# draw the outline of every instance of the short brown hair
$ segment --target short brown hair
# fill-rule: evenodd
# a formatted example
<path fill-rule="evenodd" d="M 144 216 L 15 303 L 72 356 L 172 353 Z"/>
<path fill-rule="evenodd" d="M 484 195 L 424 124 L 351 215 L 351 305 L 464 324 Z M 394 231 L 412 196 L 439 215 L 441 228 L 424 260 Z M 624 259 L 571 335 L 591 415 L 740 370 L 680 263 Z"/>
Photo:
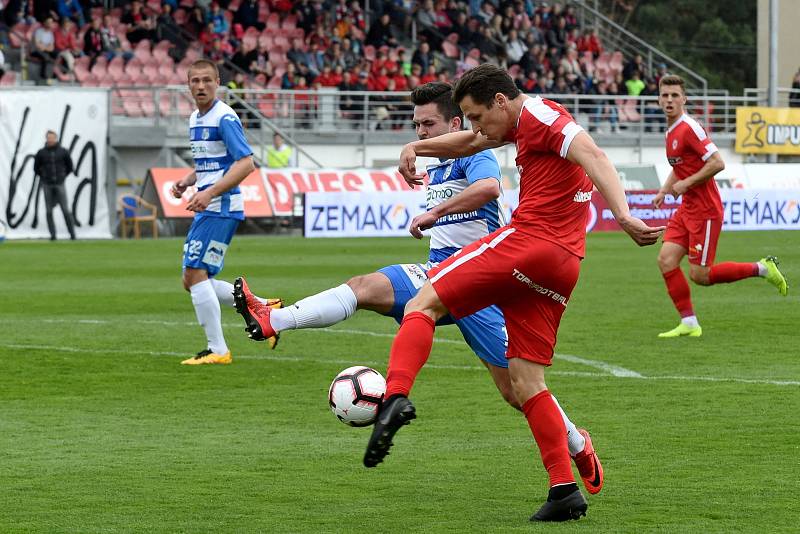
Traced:
<path fill-rule="evenodd" d="M 210 67 L 214 71 L 216 78 L 219 78 L 219 71 L 217 65 L 212 61 L 208 59 L 202 58 L 193 62 L 190 66 L 187 72 L 187 77 L 190 72 L 194 69 L 198 67 Z"/>
<path fill-rule="evenodd" d="M 446 121 L 450 121 L 453 117 L 458 117 L 463 121 L 463 114 L 459 106 L 453 102 L 451 85 L 447 83 L 434 81 L 419 86 L 414 89 L 411 94 L 411 98 L 414 105 L 421 106 L 431 103 L 435 103 L 437 109 Z"/>
<path fill-rule="evenodd" d="M 684 79 L 677 75 L 664 75 L 659 81 L 659 90 L 664 85 L 676 85 L 680 86 L 684 95 L 686 94 L 685 84 Z"/>
<path fill-rule="evenodd" d="M 484 63 L 466 72 L 457 82 L 453 90 L 453 101 L 458 105 L 466 96 L 470 96 L 475 103 L 488 107 L 492 106 L 496 93 L 502 93 L 511 100 L 522 94 L 506 71 L 489 63 Z"/>

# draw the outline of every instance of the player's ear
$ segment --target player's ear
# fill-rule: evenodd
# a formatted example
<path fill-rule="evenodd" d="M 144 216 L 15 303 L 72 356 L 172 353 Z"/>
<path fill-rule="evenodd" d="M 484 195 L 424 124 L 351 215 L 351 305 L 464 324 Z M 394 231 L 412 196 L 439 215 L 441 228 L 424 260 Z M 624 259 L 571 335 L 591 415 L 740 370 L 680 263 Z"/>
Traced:
<path fill-rule="evenodd" d="M 461 131 L 463 128 L 462 121 L 460 117 L 456 116 L 451 119 L 450 124 L 450 130 L 454 132 Z"/>

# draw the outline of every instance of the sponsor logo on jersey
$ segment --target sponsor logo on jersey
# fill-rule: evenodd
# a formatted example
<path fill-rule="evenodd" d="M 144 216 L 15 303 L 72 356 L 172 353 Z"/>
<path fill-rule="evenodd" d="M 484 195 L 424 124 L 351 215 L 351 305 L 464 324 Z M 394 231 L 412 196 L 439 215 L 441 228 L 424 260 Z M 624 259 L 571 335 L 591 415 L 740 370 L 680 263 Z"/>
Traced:
<path fill-rule="evenodd" d="M 221 267 L 228 245 L 211 239 L 203 257 L 202 262 L 208 265 L 216 267 Z"/>
<path fill-rule="evenodd" d="M 668 163 L 672 166 L 673 166 L 684 163 L 682 157 L 669 157 L 668 159 Z"/>
<path fill-rule="evenodd" d="M 577 191 L 573 199 L 574 202 L 582 203 L 589 202 L 592 197 L 592 191 L 585 192 L 583 191 Z"/>
<path fill-rule="evenodd" d="M 543 295 L 550 298 L 566 307 L 568 298 L 552 290 L 546 288 L 533 281 L 527 276 L 515 268 L 513 271 L 513 277 L 525 284 L 530 288 Z"/>
<path fill-rule="evenodd" d="M 454 191 L 450 188 L 445 188 L 441 189 L 429 187 L 426 193 L 426 198 L 427 202 L 446 200 L 454 196 Z"/>
<path fill-rule="evenodd" d="M 196 164 L 196 172 L 201 172 L 216 171 L 221 169 L 219 162 L 215 161 L 209 161 L 202 164 Z"/>

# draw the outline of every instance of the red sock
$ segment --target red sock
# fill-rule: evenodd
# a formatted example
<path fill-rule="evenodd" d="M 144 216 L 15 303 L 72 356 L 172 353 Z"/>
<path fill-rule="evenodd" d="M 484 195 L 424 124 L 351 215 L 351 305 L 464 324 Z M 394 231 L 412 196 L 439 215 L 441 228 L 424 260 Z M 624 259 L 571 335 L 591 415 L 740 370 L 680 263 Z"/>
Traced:
<path fill-rule="evenodd" d="M 522 408 L 540 451 L 543 463 L 549 475 L 550 481 L 550 487 L 560 484 L 575 483 L 571 467 L 567 438 L 567 431 L 561 414 L 552 396 L 548 390 L 544 390 L 527 400 Z"/>
<path fill-rule="evenodd" d="M 711 284 L 726 283 L 734 282 L 746 278 L 757 276 L 759 275 L 758 263 L 749 263 L 723 262 L 723 263 L 712 265 L 709 272 L 709 279 Z"/>
<path fill-rule="evenodd" d="M 432 318 L 420 312 L 413 312 L 404 316 L 398 332 L 393 342 L 390 353 L 387 375 L 387 388 L 385 396 L 386 399 L 395 394 L 408 395 L 413 385 L 415 378 L 429 357 L 432 346 L 435 323 Z"/>
<path fill-rule="evenodd" d="M 662 273 L 667 287 L 668 292 L 673 302 L 681 317 L 686 317 L 694 315 L 691 299 L 690 289 L 687 281 L 680 267 L 666 273 Z"/>

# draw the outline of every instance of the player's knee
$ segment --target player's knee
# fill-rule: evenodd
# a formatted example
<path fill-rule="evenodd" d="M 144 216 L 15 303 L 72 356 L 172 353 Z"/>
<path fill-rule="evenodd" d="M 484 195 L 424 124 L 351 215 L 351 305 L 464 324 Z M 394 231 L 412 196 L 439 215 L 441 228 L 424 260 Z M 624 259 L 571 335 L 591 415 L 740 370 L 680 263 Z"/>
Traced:
<path fill-rule="evenodd" d="M 520 407 L 531 398 L 541 392 L 547 389 L 547 387 L 543 379 L 530 380 L 529 378 L 517 375 L 512 375 L 511 380 L 511 384 L 514 396 L 517 402 Z"/>
<path fill-rule="evenodd" d="M 707 270 L 694 270 L 694 269 L 690 271 L 690 279 L 696 284 L 704 286 L 710 285 L 710 281 L 709 274 Z"/>
<path fill-rule="evenodd" d="M 521 411 L 521 407 L 522 405 L 517 398 L 512 388 L 508 387 L 500 391 L 502 397 L 509 405 L 517 410 Z"/>
<path fill-rule="evenodd" d="M 361 292 L 362 293 L 367 284 L 365 275 L 361 275 L 350 278 L 346 283 L 353 291 L 357 298 Z"/>
<path fill-rule="evenodd" d="M 659 254 L 657 259 L 658 265 L 661 271 L 665 273 L 673 270 L 678 267 L 678 263 L 670 255 L 664 254 Z"/>
<path fill-rule="evenodd" d="M 190 289 L 192 284 L 191 282 L 185 273 L 184 273 L 182 277 L 182 283 L 183 287 L 186 291 L 190 291 Z"/>

